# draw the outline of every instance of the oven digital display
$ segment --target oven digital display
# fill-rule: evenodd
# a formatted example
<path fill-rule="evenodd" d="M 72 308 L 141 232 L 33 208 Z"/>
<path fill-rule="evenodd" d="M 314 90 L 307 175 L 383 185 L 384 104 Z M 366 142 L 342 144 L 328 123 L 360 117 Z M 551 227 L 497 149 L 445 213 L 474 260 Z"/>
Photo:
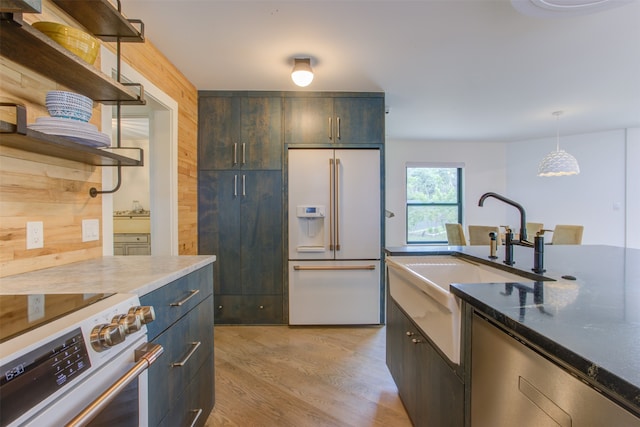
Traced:
<path fill-rule="evenodd" d="M 0 367 L 1 376 L 0 381 L 0 426 L 7 425 L 32 407 L 72 381 L 89 368 L 91 364 L 81 329 L 76 329 L 55 339 L 33 351 Z"/>

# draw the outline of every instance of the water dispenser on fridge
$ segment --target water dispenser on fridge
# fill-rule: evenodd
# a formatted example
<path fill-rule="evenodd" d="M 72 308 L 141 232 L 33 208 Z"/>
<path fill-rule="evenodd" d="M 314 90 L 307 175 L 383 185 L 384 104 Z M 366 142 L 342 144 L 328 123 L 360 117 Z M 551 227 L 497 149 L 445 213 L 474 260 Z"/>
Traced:
<path fill-rule="evenodd" d="M 325 247 L 324 236 L 325 206 L 319 205 L 298 205 L 296 208 L 296 215 L 299 229 L 297 234 L 298 240 L 296 247 L 296 252 L 325 252 Z"/>

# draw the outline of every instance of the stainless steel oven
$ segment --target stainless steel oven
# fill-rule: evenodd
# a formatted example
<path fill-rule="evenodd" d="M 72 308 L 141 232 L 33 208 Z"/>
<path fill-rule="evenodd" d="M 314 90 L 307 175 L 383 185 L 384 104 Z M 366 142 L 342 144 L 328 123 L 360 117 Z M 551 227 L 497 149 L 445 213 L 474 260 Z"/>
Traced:
<path fill-rule="evenodd" d="M 162 354 L 162 347 L 147 342 L 146 324 L 155 318 L 153 307 L 141 307 L 137 296 L 126 294 L 57 294 L 53 295 L 0 295 L 0 426 L 101 426 L 148 426 L 147 375 L 146 368 Z"/>

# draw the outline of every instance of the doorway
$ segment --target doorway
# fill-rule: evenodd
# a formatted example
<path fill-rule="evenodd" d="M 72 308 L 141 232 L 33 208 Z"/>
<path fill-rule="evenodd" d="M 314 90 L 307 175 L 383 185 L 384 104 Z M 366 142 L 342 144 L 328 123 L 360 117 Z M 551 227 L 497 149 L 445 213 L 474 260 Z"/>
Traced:
<path fill-rule="evenodd" d="M 103 255 L 114 255 L 114 212 L 139 211 L 143 214 L 148 214 L 150 241 L 150 251 L 152 255 L 178 255 L 177 219 L 177 115 L 178 107 L 176 102 L 130 66 L 123 62 L 121 66 L 122 81 L 129 81 L 143 84 L 147 104 L 143 106 L 122 106 L 121 111 L 122 146 L 144 148 L 144 167 L 123 167 L 121 185 L 117 192 L 100 196 L 103 200 Z M 102 129 L 108 133 L 108 129 L 115 131 L 115 106 L 102 105 Z M 101 52 L 102 70 L 105 74 L 113 75 L 116 64 L 116 58 L 114 54 L 103 47 Z M 116 168 L 103 167 L 103 188 L 108 191 L 116 186 Z"/>

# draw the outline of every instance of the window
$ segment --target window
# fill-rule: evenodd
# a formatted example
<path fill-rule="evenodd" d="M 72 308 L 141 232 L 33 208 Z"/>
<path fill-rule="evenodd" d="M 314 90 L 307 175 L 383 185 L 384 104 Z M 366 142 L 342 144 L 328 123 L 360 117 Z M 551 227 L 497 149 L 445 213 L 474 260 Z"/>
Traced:
<path fill-rule="evenodd" d="M 445 223 L 462 223 L 462 165 L 441 165 L 407 164 L 406 168 L 407 232 L 407 243 L 447 243 Z"/>

